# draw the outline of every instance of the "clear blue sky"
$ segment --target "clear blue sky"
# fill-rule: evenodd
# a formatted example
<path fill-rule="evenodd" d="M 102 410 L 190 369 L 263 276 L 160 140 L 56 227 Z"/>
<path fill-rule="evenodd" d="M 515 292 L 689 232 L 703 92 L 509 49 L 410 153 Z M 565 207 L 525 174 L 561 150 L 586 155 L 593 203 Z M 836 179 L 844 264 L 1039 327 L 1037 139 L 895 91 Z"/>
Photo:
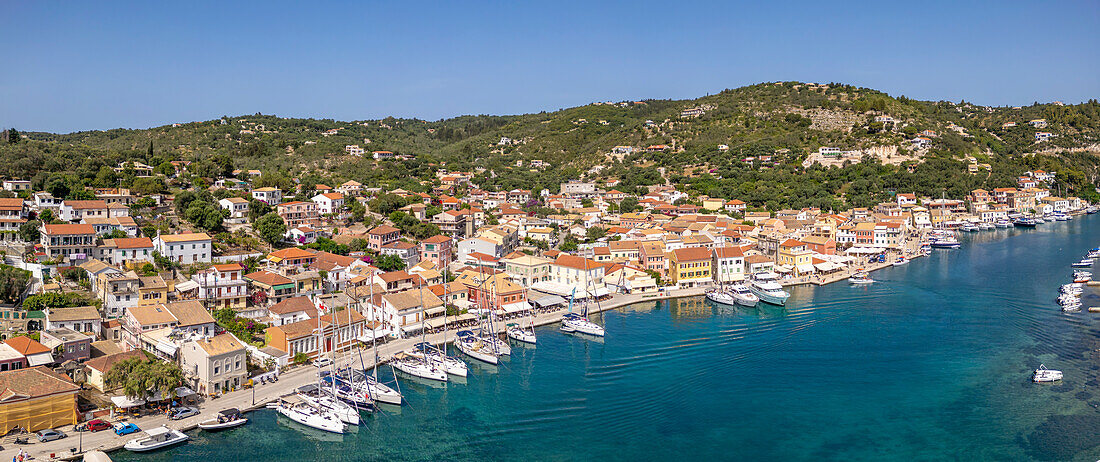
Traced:
<path fill-rule="evenodd" d="M 736 2 L 679 0 L 670 2 L 429 2 L 407 1 L 327 3 L 301 2 L 5 2 L 0 14 L 0 38 L 4 58 L 0 70 L 0 127 L 59 132 L 122 127 L 134 128 L 252 113 L 345 120 L 401 116 L 433 120 L 462 114 L 538 112 L 606 100 L 695 97 L 753 83 L 781 80 L 850 83 L 917 98 L 1007 106 L 1057 100 L 1073 103 L 1100 97 L 1100 1 L 940 2 Z"/>

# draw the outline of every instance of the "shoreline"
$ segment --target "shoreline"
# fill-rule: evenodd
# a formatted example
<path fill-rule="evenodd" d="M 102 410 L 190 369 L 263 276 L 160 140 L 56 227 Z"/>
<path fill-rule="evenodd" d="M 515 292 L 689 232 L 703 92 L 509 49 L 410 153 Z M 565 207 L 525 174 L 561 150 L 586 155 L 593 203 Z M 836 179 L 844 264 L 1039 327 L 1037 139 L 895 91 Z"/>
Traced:
<path fill-rule="evenodd" d="M 228 393 L 216 399 L 204 399 L 200 404 L 203 408 L 199 415 L 178 421 L 170 421 L 162 415 L 140 417 L 136 423 L 144 430 L 162 425 L 182 431 L 196 430 L 199 422 L 221 409 L 234 407 L 246 413 L 265 408 L 268 403 L 274 402 L 301 386 L 314 381 L 313 367 L 307 366 L 291 366 L 280 374 L 280 382 L 257 385 L 250 389 L 243 389 Z M 109 453 L 123 449 L 124 444 L 138 435 L 114 436 L 113 431 L 94 433 L 85 433 L 83 452 L 72 454 L 68 448 L 77 448 L 71 437 L 46 443 L 35 443 L 23 448 L 34 457 L 49 460 L 80 460 L 87 451 L 98 450 Z M 601 313 L 638 303 L 703 296 L 708 288 L 675 289 L 643 294 L 613 294 L 609 300 L 588 306 L 591 313 Z M 448 343 L 454 340 L 455 334 L 459 329 L 451 328 L 445 331 L 407 338 L 393 339 L 377 346 L 377 365 L 385 364 L 395 354 L 410 348 L 416 343 L 424 341 L 437 345 Z M 792 278 L 781 282 L 784 287 L 809 284 L 821 286 L 844 280 L 850 277 L 856 266 L 868 273 L 893 266 L 890 262 L 863 265 L 851 265 L 845 270 L 819 280 L 808 278 Z M 564 307 L 554 311 L 536 314 L 531 322 L 538 327 L 560 323 L 561 315 L 569 311 Z M 918 250 L 923 239 L 923 233 L 914 239 L 906 239 L 905 250 L 915 243 Z M 364 356 L 362 368 L 369 369 L 376 366 L 376 360 Z M 7 446 L 0 454 L 16 454 L 19 447 Z M 501 321 L 495 328 L 498 334 L 505 331 L 507 321 Z M 372 352 L 373 347 L 360 344 L 359 351 Z M 338 365 L 356 365 L 355 361 L 339 360 Z M 900 253 L 910 259 L 928 255 Z M 896 259 L 898 252 L 887 252 L 888 260 Z M 54 458 L 49 457 L 51 452 L 55 454 Z M 524 320 L 530 317 L 519 317 Z"/>

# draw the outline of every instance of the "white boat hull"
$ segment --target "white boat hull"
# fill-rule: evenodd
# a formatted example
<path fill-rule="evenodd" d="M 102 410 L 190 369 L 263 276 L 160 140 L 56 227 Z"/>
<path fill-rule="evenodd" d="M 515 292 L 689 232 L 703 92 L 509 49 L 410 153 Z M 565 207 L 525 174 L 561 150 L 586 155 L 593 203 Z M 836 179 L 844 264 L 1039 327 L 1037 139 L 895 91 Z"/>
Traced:
<path fill-rule="evenodd" d="M 726 293 L 714 291 L 706 293 L 706 298 L 711 301 L 720 304 L 727 305 L 731 306 L 737 303 L 736 299 L 731 295 Z"/>
<path fill-rule="evenodd" d="M 468 377 L 468 367 L 465 362 L 457 358 L 436 354 L 431 354 L 431 360 L 436 366 L 441 367 L 447 374 L 462 377 Z M 412 349 L 405 352 L 411 356 L 423 359 L 426 357 L 424 353 L 416 349 Z"/>
<path fill-rule="evenodd" d="M 789 298 L 789 294 L 784 291 L 780 294 L 769 291 L 764 291 L 754 287 L 750 287 L 750 289 L 760 300 L 770 304 L 782 306 L 785 305 L 786 300 Z"/>
<path fill-rule="evenodd" d="M 315 407 L 319 407 L 331 413 L 337 417 L 343 422 L 350 425 L 360 425 L 360 415 L 358 409 L 341 400 L 328 397 L 319 398 L 312 396 L 301 394 L 296 395 L 304 401 Z"/>
<path fill-rule="evenodd" d="M 385 385 L 374 381 L 370 381 L 365 384 L 371 397 L 377 402 L 394 405 L 401 405 L 403 401 L 403 397 L 400 393 Z"/>
<path fill-rule="evenodd" d="M 562 324 L 562 330 L 569 332 L 573 332 L 596 336 L 602 337 L 605 336 L 605 329 L 601 326 L 590 321 L 582 319 L 563 319 Z"/>
<path fill-rule="evenodd" d="M 215 419 L 200 422 L 197 426 L 204 431 L 217 431 L 241 426 L 248 423 L 248 419 L 243 417 L 231 421 L 220 423 Z"/>
<path fill-rule="evenodd" d="M 429 380 L 447 382 L 447 373 L 440 368 L 428 365 L 422 362 L 411 363 L 399 360 L 395 360 L 392 364 L 395 369 L 412 376 Z"/>
<path fill-rule="evenodd" d="M 482 349 L 489 348 L 483 344 L 479 347 L 466 343 L 460 340 L 456 340 L 455 345 L 460 351 L 474 359 L 490 364 L 495 365 L 499 363 L 499 357 L 489 351 L 485 351 Z"/>
<path fill-rule="evenodd" d="M 277 412 L 293 421 L 311 428 L 333 433 L 342 434 L 346 431 L 346 425 L 337 417 L 329 413 L 308 413 L 300 411 L 292 406 L 283 405 L 277 407 Z"/>
<path fill-rule="evenodd" d="M 171 430 L 171 437 L 165 440 L 152 443 L 147 443 L 150 437 L 143 437 L 134 439 L 126 443 L 123 447 L 127 450 L 133 452 L 148 452 L 164 448 L 185 442 L 190 439 L 187 435 L 177 430 Z"/>
<path fill-rule="evenodd" d="M 537 338 L 533 332 L 520 328 L 512 328 L 507 331 L 508 337 L 521 343 L 536 344 Z"/>

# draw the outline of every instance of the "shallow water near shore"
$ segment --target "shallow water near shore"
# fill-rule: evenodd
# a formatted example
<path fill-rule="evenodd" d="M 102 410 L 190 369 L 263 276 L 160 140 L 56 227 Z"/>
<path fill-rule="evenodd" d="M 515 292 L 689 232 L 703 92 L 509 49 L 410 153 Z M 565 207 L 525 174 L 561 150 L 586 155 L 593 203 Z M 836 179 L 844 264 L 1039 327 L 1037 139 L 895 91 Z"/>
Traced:
<path fill-rule="evenodd" d="M 843 282 L 822 287 L 796 286 L 787 307 L 734 308 L 714 306 L 700 297 L 637 304 L 601 314 L 608 336 L 600 341 L 560 333 L 555 325 L 538 328 L 538 347 L 513 346 L 513 355 L 496 367 L 473 364 L 465 384 L 434 387 L 403 379 L 400 385 L 409 403 L 398 411 L 377 412 L 346 436 L 324 434 L 303 428 L 266 409 L 252 413 L 249 426 L 216 434 L 193 432 L 189 444 L 153 454 L 112 453 L 113 460 L 701 460 L 1100 460 L 1100 362 L 1094 352 L 1100 347 L 1100 313 L 1063 314 L 1054 302 L 1059 285 L 1069 281 L 1071 263 L 1100 242 L 1100 218 L 1083 216 L 1069 222 L 1045 224 L 1036 229 L 1012 229 L 963 234 L 961 250 L 934 250 L 931 256 L 873 273 L 876 284 L 856 287 Z M 1066 373 L 1063 383 L 1031 384 L 1029 373 L 1041 363 Z M 1090 289 L 1084 296 L 1085 306 L 1100 305 L 1100 292 Z"/>

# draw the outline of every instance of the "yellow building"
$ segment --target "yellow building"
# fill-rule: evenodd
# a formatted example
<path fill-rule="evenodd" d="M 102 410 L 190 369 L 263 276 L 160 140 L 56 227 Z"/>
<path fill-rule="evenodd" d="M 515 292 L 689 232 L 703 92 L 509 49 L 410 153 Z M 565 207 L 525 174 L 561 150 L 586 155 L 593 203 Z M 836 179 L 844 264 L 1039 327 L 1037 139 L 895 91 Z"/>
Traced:
<path fill-rule="evenodd" d="M 777 261 L 778 265 L 784 265 L 793 268 L 797 274 L 813 273 L 814 269 L 811 257 L 812 253 L 808 248 L 806 243 L 793 239 L 788 239 L 780 244 Z"/>
<path fill-rule="evenodd" d="M 138 305 L 142 306 L 159 304 L 168 302 L 168 285 L 160 275 L 156 276 L 144 277 L 139 277 L 139 290 Z"/>
<path fill-rule="evenodd" d="M 695 287 L 710 284 L 712 280 L 712 255 L 709 249 L 702 247 L 688 247 L 674 250 L 668 254 L 671 280 L 676 287 L 683 288 Z"/>
<path fill-rule="evenodd" d="M 704 198 L 702 201 L 702 208 L 708 210 L 715 211 L 722 210 L 724 206 L 724 200 L 719 198 Z"/>
<path fill-rule="evenodd" d="M 0 375 L 0 432 L 7 434 L 12 428 L 17 426 L 31 432 L 77 424 L 77 409 L 76 396 L 80 388 L 67 377 L 54 372 L 43 366 L 31 368 L 7 371 Z"/>

